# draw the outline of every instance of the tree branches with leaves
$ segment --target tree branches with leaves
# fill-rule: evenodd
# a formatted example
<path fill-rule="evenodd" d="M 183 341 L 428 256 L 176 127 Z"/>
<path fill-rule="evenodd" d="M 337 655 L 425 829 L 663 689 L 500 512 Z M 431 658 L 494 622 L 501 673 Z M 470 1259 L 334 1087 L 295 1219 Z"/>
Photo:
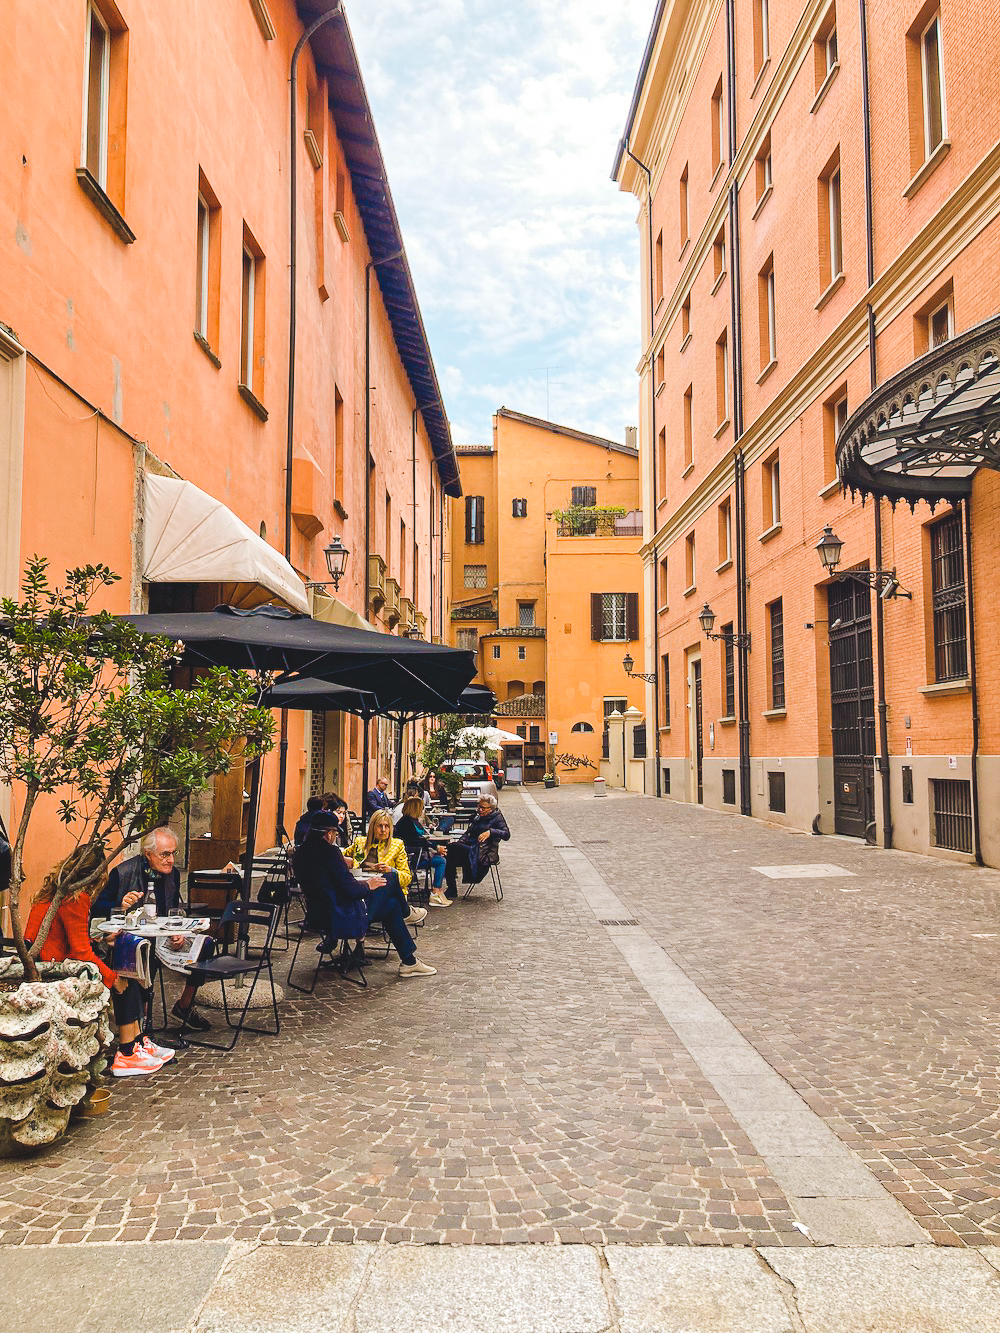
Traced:
<path fill-rule="evenodd" d="M 0 781 L 13 786 L 21 800 L 20 815 L 12 832 L 12 869 L 9 898 L 13 937 L 28 980 L 38 978 L 34 963 L 60 902 L 70 889 L 92 888 L 123 849 L 168 819 L 185 798 L 230 768 L 235 750 L 250 760 L 271 749 L 273 720 L 270 711 L 258 705 L 259 684 L 247 674 L 216 667 L 200 675 L 188 689 L 172 689 L 170 677 L 184 646 L 167 638 L 143 635 L 130 624 L 95 608 L 103 592 L 120 580 L 105 564 L 87 565 L 67 571 L 63 588 L 50 584 L 47 559 L 33 555 L 26 564 L 19 601 L 0 599 Z M 18 906 L 27 833 L 40 797 L 55 796 L 61 821 L 72 831 L 77 847 L 60 866 L 55 895 L 31 950 L 25 946 Z"/>

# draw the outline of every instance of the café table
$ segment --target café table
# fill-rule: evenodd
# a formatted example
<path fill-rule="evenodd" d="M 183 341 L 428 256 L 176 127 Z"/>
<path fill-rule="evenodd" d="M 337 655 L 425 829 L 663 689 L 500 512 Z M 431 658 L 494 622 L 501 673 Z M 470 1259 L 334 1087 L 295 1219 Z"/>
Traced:
<path fill-rule="evenodd" d="M 109 935 L 125 932 L 153 941 L 178 935 L 204 934 L 212 928 L 211 918 L 170 915 L 157 917 L 151 920 L 144 917 L 134 925 L 128 925 L 124 916 L 117 916 L 103 920 L 96 920 L 91 923 L 92 932 L 99 935 Z M 166 1014 L 166 1000 L 161 973 L 160 979 L 161 999 L 164 1011 L 164 1028 L 156 1028 L 153 1019 L 153 987 L 149 988 L 148 1011 L 149 1028 L 157 1032 L 169 1029 Z M 177 1035 L 176 1046 L 185 1050 L 189 1044 L 185 1038 Z M 184 975 L 184 969 L 173 969 L 180 975 Z"/>

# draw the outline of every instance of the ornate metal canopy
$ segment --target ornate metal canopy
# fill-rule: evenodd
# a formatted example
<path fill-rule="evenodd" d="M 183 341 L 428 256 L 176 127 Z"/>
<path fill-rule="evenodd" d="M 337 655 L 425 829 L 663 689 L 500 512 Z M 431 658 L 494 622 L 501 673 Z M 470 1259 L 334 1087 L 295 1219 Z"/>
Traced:
<path fill-rule="evenodd" d="M 969 493 L 973 474 L 979 466 L 1000 470 L 1000 316 L 995 316 L 922 356 L 879 388 L 847 421 L 837 441 L 837 469 L 842 484 L 853 493 L 887 498 L 894 504 L 902 499 L 912 507 L 919 501 L 953 501 Z"/>

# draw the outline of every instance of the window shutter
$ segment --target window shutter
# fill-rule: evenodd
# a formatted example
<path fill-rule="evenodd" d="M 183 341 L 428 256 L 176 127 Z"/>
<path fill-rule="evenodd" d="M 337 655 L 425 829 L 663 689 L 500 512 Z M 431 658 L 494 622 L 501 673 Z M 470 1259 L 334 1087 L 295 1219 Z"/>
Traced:
<path fill-rule="evenodd" d="M 466 496 L 465 501 L 465 539 L 467 544 L 471 544 L 474 540 L 474 497 L 470 496 Z"/>
<path fill-rule="evenodd" d="M 591 593 L 591 639 L 600 642 L 603 638 L 603 595 L 599 593 Z"/>
<path fill-rule="evenodd" d="M 475 497 L 476 502 L 475 509 L 475 535 L 474 539 L 477 545 L 484 543 L 484 502 L 483 497 Z"/>
<path fill-rule="evenodd" d="M 635 592 L 628 592 L 626 596 L 626 639 L 630 641 L 639 641 L 639 595 Z"/>

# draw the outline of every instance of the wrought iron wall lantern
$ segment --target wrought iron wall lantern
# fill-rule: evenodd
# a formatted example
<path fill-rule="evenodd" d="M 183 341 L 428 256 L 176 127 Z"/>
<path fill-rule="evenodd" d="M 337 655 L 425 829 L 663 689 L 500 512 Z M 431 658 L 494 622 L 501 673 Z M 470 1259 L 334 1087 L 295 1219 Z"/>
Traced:
<path fill-rule="evenodd" d="M 837 567 L 840 562 L 844 543 L 832 530 L 831 525 L 826 525 L 816 549 L 825 570 L 839 581 L 852 580 L 873 589 L 883 601 L 902 597 L 912 600 L 912 593 L 902 588 L 895 568 L 886 570 L 880 569 L 875 570 L 854 568 L 838 572 Z"/>
<path fill-rule="evenodd" d="M 339 584 L 345 573 L 350 553 L 339 536 L 335 536 L 323 552 L 330 577 L 328 581 L 311 581 L 306 584 L 307 587 L 323 587 L 332 585 L 335 591 L 339 588 Z"/>
<path fill-rule="evenodd" d="M 751 647 L 751 632 L 741 633 L 713 633 L 716 616 L 706 601 L 703 606 L 698 616 L 699 623 L 706 638 L 726 642 L 749 651 Z"/>
<path fill-rule="evenodd" d="M 657 679 L 656 672 L 633 672 L 634 660 L 627 649 L 623 660 L 623 667 L 627 676 L 634 679 L 642 679 L 648 683 L 655 684 Z"/>

